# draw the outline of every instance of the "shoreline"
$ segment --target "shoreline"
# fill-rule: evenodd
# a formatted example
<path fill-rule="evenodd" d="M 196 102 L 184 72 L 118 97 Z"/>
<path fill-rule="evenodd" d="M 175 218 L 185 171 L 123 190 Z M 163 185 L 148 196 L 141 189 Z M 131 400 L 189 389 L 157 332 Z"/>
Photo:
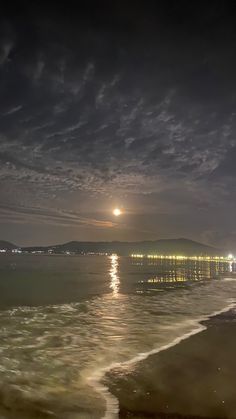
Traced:
<path fill-rule="evenodd" d="M 101 419 L 113 419 L 129 417 L 134 417 L 134 413 L 125 408 L 119 398 L 119 395 L 115 395 L 115 388 L 113 388 L 112 384 L 104 384 L 107 380 L 108 376 L 114 379 L 113 372 L 116 369 L 120 369 L 137 365 L 143 361 L 145 361 L 162 353 L 165 353 L 172 349 L 172 350 L 180 344 L 183 344 L 201 333 L 208 330 L 209 322 L 220 317 L 225 313 L 230 313 L 235 307 L 235 303 L 231 303 L 223 309 L 214 312 L 207 316 L 203 316 L 193 321 L 194 327 L 191 331 L 175 339 L 170 343 L 145 353 L 141 353 L 129 360 L 121 363 L 114 363 L 107 367 L 106 367 L 99 370 L 89 379 L 94 389 L 102 395 L 106 401 L 106 406 L 107 406 L 105 414 Z M 162 412 L 145 412 L 145 416 L 137 416 L 135 413 L 135 418 L 140 419 L 147 417 L 162 419 L 169 418 L 174 419 L 183 418 L 181 419 L 190 418 L 194 419 L 199 417 L 198 415 L 184 415 L 176 413 Z M 211 419 L 218 419 L 218 416 L 211 416 Z M 201 419 L 205 418 L 201 414 Z M 207 419 L 210 416 L 206 416 Z"/>

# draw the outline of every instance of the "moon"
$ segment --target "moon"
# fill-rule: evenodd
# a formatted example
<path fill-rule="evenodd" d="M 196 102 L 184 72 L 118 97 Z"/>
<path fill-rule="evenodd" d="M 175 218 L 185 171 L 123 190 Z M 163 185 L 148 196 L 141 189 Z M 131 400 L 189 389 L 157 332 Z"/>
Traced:
<path fill-rule="evenodd" d="M 117 217 L 121 215 L 122 213 L 120 209 L 119 208 L 115 208 L 113 211 L 113 215 L 115 215 Z"/>

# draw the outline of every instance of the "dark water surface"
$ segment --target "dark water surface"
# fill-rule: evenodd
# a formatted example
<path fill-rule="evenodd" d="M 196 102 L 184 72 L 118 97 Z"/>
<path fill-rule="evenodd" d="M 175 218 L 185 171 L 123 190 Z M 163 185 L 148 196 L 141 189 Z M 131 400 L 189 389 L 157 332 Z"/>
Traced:
<path fill-rule="evenodd" d="M 234 268 L 232 264 L 206 262 L 138 261 L 129 258 L 85 256 L 74 257 L 19 255 L 12 256 L 0 255 L 0 413 L 2 408 L 2 418 L 24 418 L 49 417 L 65 419 L 90 418 L 104 417 L 111 418 L 118 418 L 118 400 L 105 386 L 104 374 L 114 369 L 114 386 L 118 375 L 135 374 L 141 361 L 150 363 L 153 359 L 148 355 L 201 330 L 200 320 L 233 304 L 236 290 Z M 151 387 L 156 385 L 157 376 L 146 372 L 144 378 L 141 373 L 138 385 L 140 393 L 145 392 L 146 382 Z"/>

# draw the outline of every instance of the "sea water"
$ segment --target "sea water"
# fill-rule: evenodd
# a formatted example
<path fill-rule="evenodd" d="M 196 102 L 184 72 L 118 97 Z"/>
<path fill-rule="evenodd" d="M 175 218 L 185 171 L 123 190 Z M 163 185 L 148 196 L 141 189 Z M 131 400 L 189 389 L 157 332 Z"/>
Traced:
<path fill-rule="evenodd" d="M 0 260 L 0 409 L 3 418 L 14 417 L 20 418 L 49 417 L 65 419 L 88 418 L 118 418 L 119 402 L 104 384 L 105 373 L 117 367 L 135 369 L 137 363 L 152 354 L 165 349 L 204 329 L 200 322 L 215 313 L 223 311 L 233 306 L 236 293 L 236 284 L 234 273 L 234 265 L 230 263 L 181 261 L 153 261 L 111 256 L 44 256 L 22 255 L 11 256 L 1 255 Z"/>

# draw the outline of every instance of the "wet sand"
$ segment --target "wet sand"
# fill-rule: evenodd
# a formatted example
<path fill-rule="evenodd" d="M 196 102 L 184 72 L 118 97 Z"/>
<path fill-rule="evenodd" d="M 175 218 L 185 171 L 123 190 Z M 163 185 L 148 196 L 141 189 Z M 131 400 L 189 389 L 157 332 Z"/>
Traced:
<path fill-rule="evenodd" d="M 236 418 L 236 314 L 233 309 L 223 314 L 214 317 L 203 323 L 207 329 L 183 341 L 177 345 L 150 357 L 127 369 L 118 368 L 109 373 L 106 380 L 111 392 L 119 399 L 120 407 L 120 418 L 134 418 L 138 419 L 149 418 L 171 419 L 184 418 Z"/>

